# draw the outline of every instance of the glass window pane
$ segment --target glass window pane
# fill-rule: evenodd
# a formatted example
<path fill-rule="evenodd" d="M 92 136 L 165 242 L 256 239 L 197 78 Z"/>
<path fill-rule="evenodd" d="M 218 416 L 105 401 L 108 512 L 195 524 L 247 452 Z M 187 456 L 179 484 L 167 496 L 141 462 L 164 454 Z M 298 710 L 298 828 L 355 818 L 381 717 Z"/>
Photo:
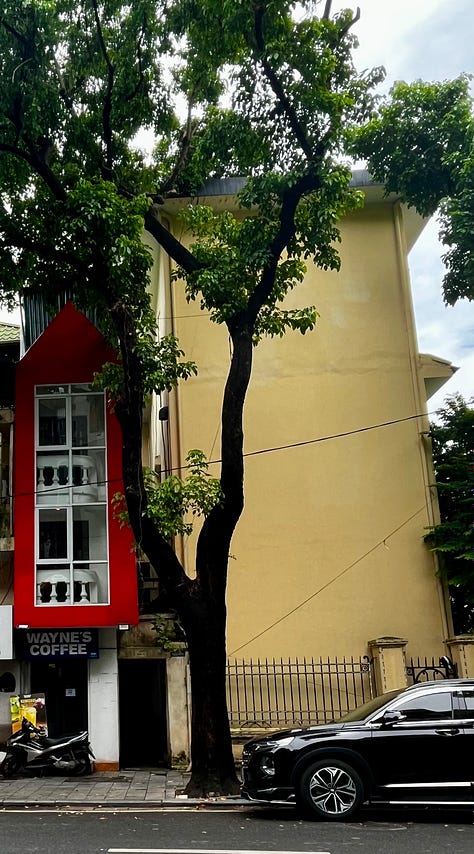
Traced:
<path fill-rule="evenodd" d="M 107 555 L 106 506 L 94 506 L 82 507 L 76 506 L 73 510 L 73 561 L 105 560 Z"/>
<path fill-rule="evenodd" d="M 72 385 L 36 387 L 37 401 L 36 500 L 38 511 L 36 533 L 36 604 L 41 605 L 78 605 L 109 602 L 107 550 L 107 504 L 105 426 L 105 395 L 101 392 L 94 392 L 90 383 Z"/>
<path fill-rule="evenodd" d="M 39 446 L 57 446 L 66 445 L 66 403 L 65 399 L 51 398 L 45 398 L 38 401 L 38 442 Z"/>
<path fill-rule="evenodd" d="M 68 554 L 67 543 L 67 509 L 57 509 L 53 510 L 39 510 L 39 558 L 48 560 L 55 559 L 62 559 L 67 558 Z"/>
<path fill-rule="evenodd" d="M 104 604 L 108 602 L 108 579 L 107 564 L 103 563 L 89 563 L 86 568 L 79 564 L 74 564 L 74 600 L 75 604 Z"/>
<path fill-rule="evenodd" d="M 72 495 L 72 500 L 74 504 L 80 504 L 100 502 L 106 502 L 105 451 L 88 449 L 86 453 L 80 455 L 73 450 L 72 459 L 72 482 L 73 486 Z"/>
<path fill-rule="evenodd" d="M 76 395 L 71 398 L 72 404 L 72 447 L 104 446 L 105 438 L 104 397 L 102 395 Z"/>
<path fill-rule="evenodd" d="M 68 394 L 69 386 L 46 385 L 44 386 L 36 386 L 36 395 L 49 395 Z"/>
<path fill-rule="evenodd" d="M 443 720 L 452 718 L 452 696 L 450 692 L 445 691 L 434 694 L 422 696 L 409 700 L 403 702 L 396 706 L 397 710 L 403 713 L 408 721 L 420 721 Z"/>
<path fill-rule="evenodd" d="M 81 384 L 71 384 L 71 393 L 76 394 L 83 394 L 84 392 L 88 392 L 93 390 L 92 384 L 88 383 Z"/>
<path fill-rule="evenodd" d="M 46 451 L 36 454 L 36 499 L 37 503 L 42 505 L 46 504 L 63 505 L 69 503 L 69 455 L 64 452 L 55 452 Z"/>
<path fill-rule="evenodd" d="M 474 719 L 474 690 L 471 691 L 463 691 L 463 697 L 466 704 L 466 711 L 462 710 L 458 711 L 455 717 Z"/>
<path fill-rule="evenodd" d="M 42 604 L 59 605 L 70 604 L 70 569 L 69 564 L 62 564 L 61 563 L 48 565 L 42 564 L 37 565 L 37 589 L 36 604 Z"/>

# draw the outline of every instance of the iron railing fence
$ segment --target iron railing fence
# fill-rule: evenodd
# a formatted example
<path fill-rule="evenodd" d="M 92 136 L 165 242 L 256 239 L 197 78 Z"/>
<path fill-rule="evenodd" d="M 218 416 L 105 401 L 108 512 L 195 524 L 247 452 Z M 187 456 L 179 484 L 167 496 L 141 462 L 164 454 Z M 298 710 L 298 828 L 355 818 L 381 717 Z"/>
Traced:
<path fill-rule="evenodd" d="M 456 666 L 448 656 L 443 656 L 437 659 L 425 657 L 411 658 L 406 666 L 407 679 L 409 684 L 413 684 L 433 680 L 438 680 L 450 678 L 454 678 L 458 675 Z"/>
<path fill-rule="evenodd" d="M 328 658 L 229 660 L 227 664 L 227 699 L 230 724 L 232 729 L 275 728 L 311 725 L 325 723 L 338 718 L 375 695 L 372 662 L 367 655 L 359 658 Z"/>

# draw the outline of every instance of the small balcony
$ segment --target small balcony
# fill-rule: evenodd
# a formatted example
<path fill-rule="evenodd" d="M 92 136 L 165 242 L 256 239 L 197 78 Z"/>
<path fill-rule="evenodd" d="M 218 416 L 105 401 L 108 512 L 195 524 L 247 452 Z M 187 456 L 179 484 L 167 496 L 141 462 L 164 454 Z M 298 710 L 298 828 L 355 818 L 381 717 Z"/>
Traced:
<path fill-rule="evenodd" d="M 96 462 L 91 456 L 74 454 L 72 458 L 72 475 L 70 475 L 69 459 L 66 455 L 54 454 L 37 455 L 37 504 L 68 504 L 70 500 L 68 486 L 73 486 L 74 503 L 93 503 L 98 501 L 98 478 Z"/>
<path fill-rule="evenodd" d="M 72 585 L 69 571 L 63 571 L 39 570 L 37 574 L 37 605 L 78 605 L 98 603 L 98 578 L 96 573 L 87 569 L 79 570 L 75 568 Z"/>

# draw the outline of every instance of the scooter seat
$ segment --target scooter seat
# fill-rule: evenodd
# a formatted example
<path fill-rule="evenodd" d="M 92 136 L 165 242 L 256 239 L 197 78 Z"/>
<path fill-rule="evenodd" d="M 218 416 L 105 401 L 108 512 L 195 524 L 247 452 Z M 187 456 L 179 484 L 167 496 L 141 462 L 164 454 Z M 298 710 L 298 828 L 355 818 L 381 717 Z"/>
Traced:
<path fill-rule="evenodd" d="M 40 740 L 41 744 L 46 747 L 52 747 L 56 746 L 60 744 L 64 744 L 68 737 L 52 738 L 46 736 L 42 736 Z"/>

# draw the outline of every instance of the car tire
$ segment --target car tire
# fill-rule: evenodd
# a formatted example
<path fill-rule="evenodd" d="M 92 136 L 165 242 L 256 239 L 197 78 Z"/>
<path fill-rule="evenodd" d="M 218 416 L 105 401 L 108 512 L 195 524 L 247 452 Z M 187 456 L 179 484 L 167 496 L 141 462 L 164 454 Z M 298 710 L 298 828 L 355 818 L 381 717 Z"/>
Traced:
<path fill-rule="evenodd" d="M 363 782 L 359 774 L 354 768 L 342 761 L 328 757 L 315 762 L 305 769 L 300 779 L 297 791 L 297 803 L 304 816 L 308 818 L 329 821 L 342 821 L 347 820 L 355 814 L 364 800 L 364 787 Z"/>

